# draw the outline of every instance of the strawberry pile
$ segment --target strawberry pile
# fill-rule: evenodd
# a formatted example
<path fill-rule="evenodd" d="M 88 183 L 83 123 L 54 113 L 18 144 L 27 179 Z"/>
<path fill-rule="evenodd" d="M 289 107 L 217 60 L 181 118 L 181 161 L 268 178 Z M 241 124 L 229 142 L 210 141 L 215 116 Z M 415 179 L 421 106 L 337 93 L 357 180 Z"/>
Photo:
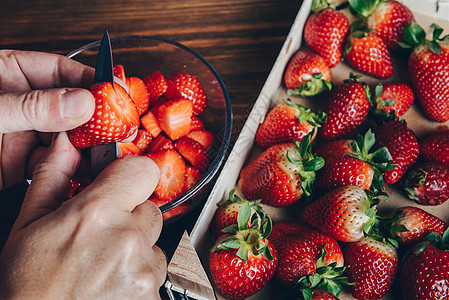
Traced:
<path fill-rule="evenodd" d="M 220 202 L 210 226 L 216 241 L 209 255 L 209 268 L 214 282 L 219 291 L 229 299 L 242 299 L 258 292 L 267 283 L 286 293 L 278 296 L 282 299 L 338 299 L 342 290 L 358 299 L 381 299 L 395 286 L 400 289 L 404 299 L 449 299 L 449 232 L 447 223 L 426 208 L 444 204 L 449 198 L 449 128 L 437 124 L 449 121 L 449 35 L 442 37 L 443 28 L 433 23 L 431 40 L 426 40 L 426 33 L 415 21 L 413 13 L 403 4 L 394 0 L 349 0 L 350 10 L 343 13 L 323 0 L 313 1 L 311 13 L 305 23 L 303 37 L 306 45 L 293 53 L 284 70 L 282 84 L 288 98 L 274 104 L 255 132 L 255 153 L 240 171 L 237 191 L 232 191 L 228 199 Z M 418 137 L 406 121 L 415 122 L 416 114 L 407 114 L 411 106 L 433 128 L 432 132 Z M 349 69 L 344 81 L 334 80 L 332 72 L 338 67 L 339 71 Z M 382 209 L 384 201 L 396 201 L 395 197 L 401 197 L 398 207 Z M 408 78 L 397 78 L 401 67 L 406 66 Z M 272 224 L 267 210 L 279 219 Z M 271 254 L 262 257 L 260 253 L 268 248 Z M 353 14 L 354 21 L 350 22 L 349 13 Z M 253 230 L 258 234 L 247 233 Z"/>
<path fill-rule="evenodd" d="M 114 65 L 115 87 L 110 83 L 100 83 L 94 84 L 89 88 L 96 100 L 96 110 L 91 120 L 79 127 L 67 132 L 71 141 L 77 148 L 82 149 L 93 146 L 117 141 L 122 155 L 144 155 L 154 160 L 161 170 L 161 177 L 154 193 L 149 200 L 154 202 L 160 206 L 173 200 L 188 190 L 199 181 L 209 166 L 210 158 L 210 151 L 215 138 L 213 133 L 205 129 L 204 125 L 198 116 L 206 109 L 206 95 L 198 79 L 193 75 L 183 71 L 179 71 L 165 77 L 161 72 L 156 71 L 142 79 L 135 77 L 126 77 L 124 65 Z M 168 214 L 164 214 L 164 220 L 184 213 L 187 209 L 181 205 Z M 74 194 L 81 188 L 74 183 L 71 194 Z"/>

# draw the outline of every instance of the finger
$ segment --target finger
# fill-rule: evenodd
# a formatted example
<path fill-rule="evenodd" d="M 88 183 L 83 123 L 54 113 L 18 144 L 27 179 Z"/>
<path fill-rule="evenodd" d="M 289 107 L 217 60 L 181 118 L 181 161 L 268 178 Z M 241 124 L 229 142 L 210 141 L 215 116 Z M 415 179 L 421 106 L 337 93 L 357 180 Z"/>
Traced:
<path fill-rule="evenodd" d="M 79 205 L 87 201 L 99 201 L 104 204 L 100 205 L 106 209 L 111 209 L 116 212 L 121 211 L 131 212 L 139 205 L 146 201 L 154 190 L 158 183 L 160 175 L 160 171 L 158 167 L 151 159 L 141 156 L 127 156 L 116 160 L 109 165 L 102 171 L 91 185 L 90 185 L 81 193 L 77 197 L 83 199 L 78 199 Z"/>
<path fill-rule="evenodd" d="M 159 237 L 162 230 L 163 221 L 161 212 L 159 208 L 156 204 L 151 201 L 146 201 L 138 206 L 133 210 L 131 217 L 133 218 L 134 227 L 135 226 L 139 225 L 144 234 L 147 238 L 147 243 L 151 246 L 155 244 Z"/>
<path fill-rule="evenodd" d="M 35 167 L 32 181 L 27 191 L 19 216 L 15 225 L 15 230 L 23 228 L 29 224 L 53 211 L 60 206 L 63 201 L 66 200 L 70 189 L 70 179 L 75 173 L 81 159 L 80 153 L 70 142 L 66 133 L 59 133 L 40 162 Z"/>
<path fill-rule="evenodd" d="M 15 91 L 26 91 L 32 89 L 40 89 L 56 87 L 86 87 L 93 82 L 94 74 L 94 69 L 61 55 L 39 52 L 11 50 L 0 50 L 0 90 Z"/>
<path fill-rule="evenodd" d="M 31 130 L 35 130 L 45 132 L 57 132 L 70 130 L 83 124 L 91 118 L 95 109 L 95 101 L 93 96 L 88 90 L 76 88 L 62 88 L 58 89 L 38 90 L 15 93 L 3 92 L 0 93 L 0 132 L 11 132 Z"/>

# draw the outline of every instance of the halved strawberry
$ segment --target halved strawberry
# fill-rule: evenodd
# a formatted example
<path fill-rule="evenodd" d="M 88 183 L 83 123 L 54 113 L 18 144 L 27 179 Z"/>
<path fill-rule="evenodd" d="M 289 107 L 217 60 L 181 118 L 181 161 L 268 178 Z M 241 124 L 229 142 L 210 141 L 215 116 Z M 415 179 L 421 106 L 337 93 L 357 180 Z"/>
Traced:
<path fill-rule="evenodd" d="M 121 141 L 133 135 L 140 125 L 138 111 L 132 99 L 123 87 L 117 84 L 113 87 L 111 83 L 106 82 L 94 84 L 89 88 L 94 97 L 96 102 L 95 112 L 90 120 L 84 124 L 68 132 L 69 137 L 74 146 L 78 148 L 83 148 L 117 141 Z"/>
<path fill-rule="evenodd" d="M 207 150 L 211 147 L 214 140 L 214 135 L 212 132 L 205 130 L 195 130 L 197 131 L 192 131 L 186 136 L 188 137 L 195 140 L 196 141 L 203 145 L 206 150 Z"/>
<path fill-rule="evenodd" d="M 160 128 L 166 133 L 168 137 L 174 141 L 186 135 L 190 132 L 191 128 L 191 119 L 193 106 L 192 101 L 187 99 L 181 98 L 174 100 L 170 100 L 164 103 L 159 107 L 157 116 Z"/>
<path fill-rule="evenodd" d="M 139 129 L 137 132 L 136 138 L 132 141 L 140 150 L 143 153 L 145 153 L 153 139 L 153 138 L 150 132 L 145 129 Z"/>
<path fill-rule="evenodd" d="M 138 155 L 142 154 L 142 152 L 133 142 L 129 142 L 127 143 L 118 143 L 118 145 L 121 151 L 121 157 L 123 157 L 129 155 Z"/>
<path fill-rule="evenodd" d="M 174 149 L 173 142 L 163 134 L 160 134 L 152 141 L 147 150 L 149 152 L 156 152 L 161 151 L 163 150 Z"/>
<path fill-rule="evenodd" d="M 154 193 L 159 199 L 166 201 L 170 201 L 178 197 L 184 192 L 186 168 L 185 162 L 181 155 L 176 150 L 165 150 L 157 152 L 145 154 L 144 156 L 148 157 L 154 161 L 158 166 L 160 170 L 160 179 Z"/>
<path fill-rule="evenodd" d="M 147 76 L 144 80 L 144 81 L 149 97 L 150 106 L 157 102 L 158 98 L 162 95 L 164 94 L 168 87 L 167 82 L 163 75 L 160 71 L 156 71 L 151 74 Z"/>
<path fill-rule="evenodd" d="M 206 100 L 206 95 L 198 79 L 194 75 L 181 71 L 179 71 L 172 74 L 166 78 L 168 87 L 164 95 L 169 99 L 173 100 L 174 99 L 183 98 L 191 100 L 193 104 L 193 115 L 197 115 L 201 113 L 205 109 L 207 105 Z"/>
<path fill-rule="evenodd" d="M 118 78 L 124 82 L 125 82 L 126 79 L 124 67 L 123 65 L 114 65 L 113 68 L 113 75 Z"/>
<path fill-rule="evenodd" d="M 209 163 L 209 157 L 207 153 L 205 148 L 198 142 L 188 137 L 184 137 L 174 142 L 174 146 L 177 151 L 194 167 L 204 172 L 207 168 Z"/>
<path fill-rule="evenodd" d="M 153 137 L 154 138 L 155 138 L 160 134 L 162 130 L 159 124 L 157 117 L 152 110 L 149 110 L 146 114 L 141 117 L 140 120 L 141 126 L 145 128 L 148 132 L 150 132 Z"/>
<path fill-rule="evenodd" d="M 128 86 L 130 95 L 133 100 L 135 103 L 139 113 L 139 116 L 146 112 L 148 110 L 149 106 L 149 98 L 147 90 L 144 83 L 140 78 L 136 77 L 128 77 L 130 78 L 126 78 L 126 85 Z"/>
<path fill-rule="evenodd" d="M 202 173 L 202 172 L 195 168 L 191 166 L 186 166 L 186 174 L 185 191 L 189 190 L 192 187 L 200 180 L 203 174 Z"/>

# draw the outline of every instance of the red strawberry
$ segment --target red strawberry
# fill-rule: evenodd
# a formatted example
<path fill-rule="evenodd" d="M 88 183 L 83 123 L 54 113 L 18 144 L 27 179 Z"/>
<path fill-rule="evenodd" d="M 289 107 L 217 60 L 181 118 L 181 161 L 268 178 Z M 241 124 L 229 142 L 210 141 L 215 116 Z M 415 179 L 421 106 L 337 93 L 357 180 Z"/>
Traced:
<path fill-rule="evenodd" d="M 121 81 L 125 82 L 126 80 L 125 72 L 124 67 L 123 65 L 114 65 L 113 68 L 113 75 L 121 80 Z"/>
<path fill-rule="evenodd" d="M 346 53 L 346 61 L 355 69 L 359 71 L 376 77 L 382 79 L 390 78 L 393 74 L 393 67 L 390 55 L 386 45 L 380 37 L 374 34 L 357 31 L 353 33 L 348 37 L 347 44 L 345 49 Z"/>
<path fill-rule="evenodd" d="M 69 193 L 68 198 L 70 198 L 77 194 L 78 193 L 78 189 L 81 185 L 81 182 L 73 178 L 70 179 L 71 187 Z"/>
<path fill-rule="evenodd" d="M 217 238 L 223 235 L 223 229 L 228 226 L 234 224 L 238 224 L 237 217 L 241 208 L 244 204 L 248 207 L 243 208 L 248 210 L 251 215 L 263 213 L 262 207 L 260 205 L 260 200 L 249 201 L 235 194 L 235 188 L 229 193 L 229 197 L 217 203 L 217 208 L 214 214 L 213 218 L 211 222 L 210 228 L 214 234 Z M 251 217 L 248 223 L 248 227 L 251 227 Z M 265 215 L 263 215 L 262 221 Z"/>
<path fill-rule="evenodd" d="M 130 77 L 126 78 L 126 85 L 128 86 L 130 95 L 133 100 L 135 103 L 138 110 L 139 116 L 146 112 L 148 110 L 149 106 L 149 100 L 148 93 L 147 91 L 144 83 L 140 78 L 136 77 Z"/>
<path fill-rule="evenodd" d="M 156 152 L 164 150 L 173 149 L 174 149 L 173 142 L 168 138 L 162 134 L 160 135 L 159 135 L 152 141 L 147 150 L 149 152 Z"/>
<path fill-rule="evenodd" d="M 389 1 L 376 1 L 354 0 L 350 0 L 349 2 L 351 6 L 362 18 L 366 18 L 366 25 L 368 29 L 381 38 L 389 49 L 395 50 L 399 49 L 398 41 L 403 43 L 404 39 L 404 29 L 411 24 L 414 20 L 413 14 L 408 7 L 401 3 L 393 0 Z"/>
<path fill-rule="evenodd" d="M 178 139 L 186 135 L 190 132 L 191 128 L 192 105 L 192 101 L 185 99 L 178 99 L 176 100 L 170 100 L 166 102 L 159 106 L 157 119 L 160 127 L 168 136 L 173 141 Z"/>
<path fill-rule="evenodd" d="M 277 254 L 274 248 L 267 238 L 271 229 L 271 219 L 268 218 L 259 228 L 251 227 L 249 229 L 247 225 L 250 220 L 250 215 L 247 210 L 241 211 L 238 216 L 238 223 L 228 228 L 229 233 L 221 238 L 216 242 L 209 255 L 209 269 L 213 280 L 219 291 L 228 299 L 244 299 L 256 293 L 269 282 L 275 272 L 277 264 Z"/>
<path fill-rule="evenodd" d="M 113 87 L 111 83 L 98 83 L 92 85 L 90 88 L 91 93 L 93 94 L 96 102 L 96 106 L 94 114 L 90 120 L 84 124 L 68 132 L 69 138 L 76 148 L 83 148 L 117 141 L 121 141 L 133 135 L 137 130 L 140 123 L 137 109 L 133 101 L 124 88 L 117 84 Z"/>
<path fill-rule="evenodd" d="M 356 76 L 351 73 L 349 80 L 345 80 L 344 82 L 333 89 L 329 98 L 326 102 L 323 110 L 327 116 L 327 121 L 323 124 L 320 132 L 321 136 L 325 141 L 342 137 L 356 130 L 365 120 L 368 114 L 370 106 L 369 98 L 370 98 L 368 85 L 358 81 L 359 76 Z"/>
<path fill-rule="evenodd" d="M 142 154 L 142 152 L 134 143 L 130 142 L 126 143 L 121 143 L 121 141 L 118 145 L 120 149 L 121 153 L 121 157 L 123 157 L 129 155 L 138 155 Z"/>
<path fill-rule="evenodd" d="M 191 129 L 192 131 L 199 130 L 204 130 L 205 128 L 205 127 L 201 120 L 196 116 L 192 116 L 192 120 Z"/>
<path fill-rule="evenodd" d="M 445 202 L 449 199 L 449 167 L 437 162 L 427 162 L 419 165 L 415 165 L 406 176 L 403 185 L 408 197 L 413 200 L 422 205 L 430 205 L 432 206 L 439 205 Z"/>
<path fill-rule="evenodd" d="M 318 54 L 325 59 L 330 68 L 334 67 L 341 61 L 342 57 L 343 46 L 350 29 L 350 25 L 346 16 L 342 13 L 327 5 L 326 5 L 312 9 L 312 13 L 308 18 L 304 26 L 304 39 L 310 49 Z"/>
<path fill-rule="evenodd" d="M 419 155 L 419 144 L 414 134 L 411 130 L 405 123 L 397 121 L 389 121 L 374 129 L 374 133 L 376 137 L 375 147 L 379 148 L 386 147 L 391 155 L 392 159 L 391 164 L 397 165 L 393 168 L 383 172 L 383 178 L 385 183 L 392 184 L 400 180 L 406 172 L 416 161 Z"/>
<path fill-rule="evenodd" d="M 188 212 L 188 208 L 186 204 L 187 203 L 182 203 L 177 206 L 172 208 L 168 211 L 164 212 L 162 215 L 164 222 L 171 221 L 183 215 Z M 170 200 L 162 200 L 153 194 L 150 197 L 147 201 L 149 201 L 153 202 L 159 207 L 161 207 L 166 204 L 170 202 Z"/>
<path fill-rule="evenodd" d="M 442 237 L 437 235 L 431 235 L 432 242 L 427 241 L 420 243 L 408 251 L 407 255 L 404 259 L 400 274 L 400 283 L 403 299 L 448 299 L 449 295 L 449 253 L 447 249 L 447 230 Z"/>
<path fill-rule="evenodd" d="M 430 135 L 423 140 L 420 145 L 420 154 L 424 160 L 429 161 L 436 161 L 449 166 L 449 130 L 445 130 L 443 131 L 434 133 Z"/>
<path fill-rule="evenodd" d="M 137 147 L 138 148 L 140 149 L 141 153 L 146 153 L 147 150 L 149 146 L 153 139 L 153 138 L 150 132 L 145 129 L 139 129 L 137 132 L 136 138 L 132 141 Z"/>
<path fill-rule="evenodd" d="M 324 59 L 317 54 L 308 50 L 299 50 L 292 56 L 285 70 L 283 79 L 290 95 L 313 96 L 325 91 L 332 89 L 332 74 L 329 67 Z"/>
<path fill-rule="evenodd" d="M 190 166 L 186 166 L 186 172 L 185 191 L 186 191 L 193 187 L 201 178 L 203 174 L 202 173 L 202 172 L 197 169 Z"/>
<path fill-rule="evenodd" d="M 346 274 L 350 282 L 355 284 L 351 286 L 352 296 L 358 299 L 380 299 L 386 294 L 393 284 L 398 267 L 398 254 L 396 250 L 391 244 L 377 240 L 371 237 L 366 237 L 359 241 L 347 244 L 344 250 L 344 255 L 346 262 Z"/>
<path fill-rule="evenodd" d="M 317 157 L 311 153 L 311 133 L 302 139 L 301 142 L 280 144 L 270 147 L 241 170 L 240 177 L 240 187 L 244 196 L 249 200 L 262 199 L 262 202 L 276 207 L 290 205 L 304 196 L 309 197 L 313 194 L 313 184 L 315 177 L 315 172 L 323 166 L 324 162 L 322 158 Z"/>
<path fill-rule="evenodd" d="M 449 118 L 449 35 L 439 38 L 444 29 L 435 24 L 430 25 L 433 30 L 433 36 L 432 41 L 427 41 L 425 32 L 417 23 L 414 23 L 405 29 L 405 37 L 406 43 L 414 46 L 413 50 L 408 61 L 408 72 L 418 100 L 426 115 L 431 119 L 438 122 L 446 122 Z"/>
<path fill-rule="evenodd" d="M 205 130 L 195 130 L 186 135 L 188 136 L 187 137 L 192 139 L 200 143 L 207 150 L 209 150 L 214 140 L 214 135 L 212 132 Z"/>
<path fill-rule="evenodd" d="M 293 222 L 283 222 L 278 225 L 274 224 L 272 232 L 278 231 L 276 240 L 270 239 L 278 253 L 278 267 L 275 276 L 280 283 L 287 286 L 292 286 L 304 276 L 318 273 L 317 269 L 324 266 L 328 266 L 332 264 L 331 268 L 342 267 L 344 263 L 343 254 L 337 242 L 332 238 L 312 228 L 306 224 Z"/>
<path fill-rule="evenodd" d="M 271 146 L 282 143 L 290 142 L 294 139 L 299 141 L 317 127 L 326 120 L 326 115 L 322 113 L 316 114 L 311 111 L 311 110 L 288 99 L 282 103 L 275 106 L 268 114 L 262 124 L 258 127 L 255 138 L 258 145 L 263 148 L 266 149 Z M 315 139 L 315 135 L 313 135 L 311 142 Z"/>
<path fill-rule="evenodd" d="M 304 211 L 303 215 L 305 222 L 336 239 L 345 242 L 351 242 L 360 241 L 364 236 L 364 232 L 369 232 L 375 220 L 376 214 L 376 208 L 380 201 L 374 193 L 356 186 L 346 185 L 335 189 L 329 192 L 307 206 Z"/>
<path fill-rule="evenodd" d="M 376 140 L 375 135 L 369 129 L 364 136 L 358 135 L 355 140 L 340 140 L 323 143 L 316 151 L 317 155 L 321 156 L 325 160 L 325 164 L 323 168 L 317 172 L 317 177 L 315 185 L 316 188 L 325 192 L 337 187 L 348 185 L 354 185 L 366 189 L 372 188 L 380 191 L 385 189 L 380 171 L 388 170 L 393 166 L 389 163 L 392 159 L 388 149 L 384 147 L 372 152 L 371 148 L 374 144 Z"/>
<path fill-rule="evenodd" d="M 207 170 L 209 163 L 209 157 L 207 152 L 204 146 L 202 146 L 199 142 L 187 137 L 183 137 L 174 142 L 174 146 L 177 151 L 194 167 L 198 169 L 203 172 Z"/>
<path fill-rule="evenodd" d="M 337 300 L 340 299 L 336 297 L 336 296 L 329 292 L 323 290 L 317 289 L 316 288 L 313 292 L 312 298 L 310 299 L 315 300 Z"/>
<path fill-rule="evenodd" d="M 375 89 L 375 98 L 373 102 L 373 113 L 375 114 L 376 118 L 380 118 L 382 120 L 401 120 L 401 116 L 410 108 L 415 99 L 413 90 L 409 86 L 405 84 L 399 83 L 389 83 L 385 84 L 378 84 Z"/>
<path fill-rule="evenodd" d="M 159 124 L 158 118 L 157 117 L 152 110 L 150 110 L 140 118 L 140 120 L 141 126 L 145 128 L 153 137 L 154 138 L 158 137 L 162 130 Z"/>
<path fill-rule="evenodd" d="M 207 104 L 206 95 L 198 79 L 194 75 L 181 71 L 179 71 L 172 74 L 166 78 L 167 82 L 167 89 L 165 95 L 167 98 L 172 100 L 182 98 L 188 99 L 192 101 L 193 105 L 193 115 L 197 115 L 201 113 L 206 108 Z"/>
<path fill-rule="evenodd" d="M 167 89 L 167 82 L 164 77 L 162 73 L 160 71 L 156 71 L 151 74 L 146 77 L 145 76 L 144 82 L 148 93 L 150 105 L 154 105 L 157 101 L 161 95 L 163 95 Z"/>
<path fill-rule="evenodd" d="M 396 210 L 391 229 L 392 234 L 398 238 L 400 244 L 408 246 L 425 240 L 426 236 L 430 233 L 433 232 L 441 236 L 448 226 L 444 221 L 420 208 L 411 206 L 405 206 L 407 207 L 402 207 Z"/>
<path fill-rule="evenodd" d="M 174 150 L 164 150 L 158 152 L 145 154 L 145 156 L 151 158 L 158 166 L 160 170 L 160 179 L 154 193 L 157 197 L 164 201 L 170 201 L 178 197 L 184 192 L 186 168 L 184 160 L 178 152 Z"/>

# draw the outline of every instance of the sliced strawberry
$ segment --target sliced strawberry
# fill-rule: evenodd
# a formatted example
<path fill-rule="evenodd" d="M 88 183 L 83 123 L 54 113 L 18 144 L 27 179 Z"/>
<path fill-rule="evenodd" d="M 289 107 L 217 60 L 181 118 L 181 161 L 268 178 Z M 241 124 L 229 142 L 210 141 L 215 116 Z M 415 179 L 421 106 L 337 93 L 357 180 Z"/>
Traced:
<path fill-rule="evenodd" d="M 168 138 L 162 134 L 160 134 L 152 141 L 147 150 L 149 152 L 156 152 L 164 150 L 173 149 L 174 149 L 173 142 Z"/>
<path fill-rule="evenodd" d="M 134 144 L 139 148 L 142 153 L 145 153 L 153 139 L 153 138 L 150 132 L 145 129 L 139 129 L 137 133 L 136 137 L 133 141 Z"/>
<path fill-rule="evenodd" d="M 141 117 L 140 122 L 142 127 L 143 127 L 155 138 L 160 134 L 162 130 L 160 126 L 157 118 L 154 114 L 152 110 L 151 110 Z"/>
<path fill-rule="evenodd" d="M 156 71 L 151 74 L 147 76 L 144 80 L 144 81 L 149 97 L 150 106 L 156 103 L 160 96 L 164 94 L 167 89 L 167 82 L 162 73 L 158 71 Z"/>
<path fill-rule="evenodd" d="M 185 99 L 179 99 L 175 100 L 170 100 L 164 103 L 159 107 L 158 112 L 158 120 L 160 127 L 167 135 L 170 139 L 175 140 L 186 135 L 190 132 L 191 128 L 192 105 L 192 101 Z"/>
<path fill-rule="evenodd" d="M 197 131 L 192 131 L 186 136 L 198 142 L 205 147 L 206 151 L 207 150 L 211 147 L 214 140 L 214 135 L 212 132 L 205 130 L 195 130 Z"/>
<path fill-rule="evenodd" d="M 113 75 L 118 78 L 124 82 L 125 82 L 126 79 L 124 67 L 123 65 L 114 65 L 113 68 Z"/>
<path fill-rule="evenodd" d="M 132 99 L 123 87 L 117 84 L 114 89 L 111 83 L 95 83 L 89 88 L 94 97 L 96 102 L 96 106 L 94 114 L 90 120 L 84 124 L 68 132 L 69 137 L 74 146 L 78 148 L 83 148 L 101 144 L 124 140 L 134 134 L 137 130 L 140 123 L 137 109 Z"/>
<path fill-rule="evenodd" d="M 166 201 L 170 201 L 181 195 L 184 191 L 186 176 L 185 178 L 186 170 L 185 161 L 177 151 L 173 150 L 164 150 L 159 152 L 144 154 L 151 159 L 159 166 L 160 172 L 160 180 L 154 192 L 155 195 L 162 200 Z"/>
<path fill-rule="evenodd" d="M 127 142 L 129 143 L 118 143 L 118 145 L 121 151 L 121 157 L 123 157 L 129 155 L 139 155 L 143 152 L 132 142 Z"/>
<path fill-rule="evenodd" d="M 206 107 L 206 96 L 202 86 L 197 78 L 193 75 L 182 71 L 179 71 L 172 74 L 166 78 L 168 86 L 165 95 L 167 98 L 173 100 L 173 99 L 184 98 L 191 100 L 193 103 L 193 115 L 197 115 L 201 113 Z"/>
<path fill-rule="evenodd" d="M 200 180 L 203 174 L 202 173 L 202 172 L 195 168 L 191 166 L 186 166 L 186 174 L 185 191 L 189 190 L 192 187 Z"/>
<path fill-rule="evenodd" d="M 204 172 L 207 168 L 209 163 L 209 158 L 205 148 L 198 142 L 188 137 L 184 137 L 174 142 L 175 149 L 178 150 L 181 155 L 194 167 Z"/>
<path fill-rule="evenodd" d="M 192 116 L 191 131 L 198 130 L 204 130 L 205 128 L 205 127 L 202 121 L 196 116 Z"/>
<path fill-rule="evenodd" d="M 146 112 L 148 110 L 149 106 L 149 98 L 147 90 L 144 83 L 140 78 L 136 77 L 128 77 L 130 78 L 126 78 L 126 84 L 129 88 L 129 92 L 131 97 L 135 103 L 137 107 L 139 114 L 139 116 Z"/>

